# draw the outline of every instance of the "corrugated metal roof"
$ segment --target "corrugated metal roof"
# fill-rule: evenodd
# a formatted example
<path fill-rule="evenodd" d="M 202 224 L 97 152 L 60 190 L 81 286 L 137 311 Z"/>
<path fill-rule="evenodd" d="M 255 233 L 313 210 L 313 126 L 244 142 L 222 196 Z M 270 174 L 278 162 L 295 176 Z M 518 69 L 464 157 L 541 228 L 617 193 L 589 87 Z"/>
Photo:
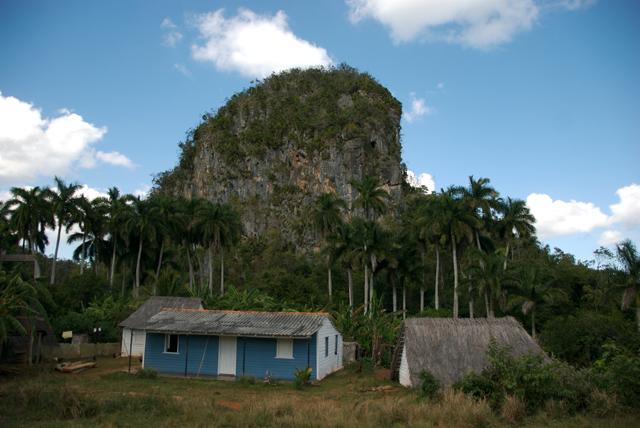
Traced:
<path fill-rule="evenodd" d="M 327 313 L 276 312 L 231 311 L 211 310 L 184 310 L 164 309 L 148 320 L 145 330 L 154 332 L 175 333 L 184 333 L 206 335 L 289 337 L 296 338 L 312 336 L 320 327 L 324 319 L 330 319 Z"/>
<path fill-rule="evenodd" d="M 126 319 L 119 324 L 120 327 L 123 327 L 135 329 L 143 329 L 150 318 L 159 312 L 164 308 L 195 309 L 202 309 L 202 302 L 200 298 L 173 297 L 169 296 L 152 296 Z"/>

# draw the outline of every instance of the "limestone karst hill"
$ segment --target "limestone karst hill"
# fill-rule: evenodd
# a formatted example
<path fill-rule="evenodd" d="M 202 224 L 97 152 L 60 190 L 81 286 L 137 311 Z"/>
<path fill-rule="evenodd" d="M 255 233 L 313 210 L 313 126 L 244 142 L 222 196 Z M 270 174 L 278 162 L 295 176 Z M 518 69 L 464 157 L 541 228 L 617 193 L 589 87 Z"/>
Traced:
<path fill-rule="evenodd" d="M 350 206 L 357 195 L 350 182 L 368 176 L 376 176 L 396 201 L 400 198 L 405 169 L 401 162 L 400 125 L 401 105 L 388 90 L 369 75 L 346 66 L 328 69 L 290 70 L 270 77 L 250 88 L 235 95 L 213 115 L 205 115 L 201 124 L 191 132 L 186 142 L 182 143 L 179 164 L 172 170 L 159 174 L 156 180 L 158 191 L 184 197 L 204 197 L 214 201 L 231 203 L 241 212 L 244 231 L 247 235 L 260 235 L 271 229 L 280 230 L 286 238 L 303 246 L 312 245 L 317 240 L 310 224 L 309 208 L 321 192 L 336 192 Z"/>

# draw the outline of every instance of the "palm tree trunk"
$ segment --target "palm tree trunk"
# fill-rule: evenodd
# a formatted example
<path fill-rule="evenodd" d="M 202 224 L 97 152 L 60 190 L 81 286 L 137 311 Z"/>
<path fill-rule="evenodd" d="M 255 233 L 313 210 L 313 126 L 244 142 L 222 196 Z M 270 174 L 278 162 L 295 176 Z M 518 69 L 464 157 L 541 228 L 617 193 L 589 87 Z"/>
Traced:
<path fill-rule="evenodd" d="M 125 293 L 125 287 L 126 281 L 125 283 L 126 273 L 126 263 L 122 263 L 122 272 L 121 291 L 121 297 L 124 297 Z"/>
<path fill-rule="evenodd" d="M 420 312 L 423 312 L 424 310 L 424 296 L 425 290 L 423 286 L 421 286 L 420 289 Z"/>
<path fill-rule="evenodd" d="M 397 293 L 395 280 L 393 276 L 393 274 L 390 278 L 392 285 L 392 293 L 393 309 L 394 314 L 397 310 Z"/>
<path fill-rule="evenodd" d="M 55 282 L 55 277 L 56 265 L 59 247 L 59 244 L 61 236 L 62 223 L 59 221 L 58 233 L 57 234 L 56 245 L 54 253 L 54 256 L 52 264 L 51 276 L 50 281 L 50 285 L 53 285 Z"/>
<path fill-rule="evenodd" d="M 161 246 L 159 254 L 159 258 L 156 270 L 156 282 L 158 280 L 161 268 L 163 258 L 164 246 L 164 239 L 162 239 L 161 242 Z"/>
<path fill-rule="evenodd" d="M 485 290 L 483 294 L 484 294 L 485 310 L 486 317 L 489 318 L 491 314 L 489 303 L 489 300 L 487 291 Z"/>
<path fill-rule="evenodd" d="M 373 299 L 374 289 L 374 272 L 372 268 L 371 274 L 369 278 L 369 305 L 368 303 L 369 312 L 371 311 Z"/>
<path fill-rule="evenodd" d="M 86 231 L 83 231 L 83 236 L 81 253 L 80 266 L 80 273 L 82 276 L 84 269 L 84 265 L 86 256 L 85 249 L 86 235 Z"/>
<path fill-rule="evenodd" d="M 505 272 L 507 268 L 507 264 L 510 247 L 510 242 L 508 239 L 505 254 L 505 258 L 503 264 L 503 270 L 505 270 Z"/>
<path fill-rule="evenodd" d="M 636 304 L 636 319 L 639 332 L 640 330 L 640 305 Z"/>
<path fill-rule="evenodd" d="M 327 271 L 328 269 L 328 294 L 329 300 L 331 303 L 332 299 L 332 270 L 329 264 Z"/>
<path fill-rule="evenodd" d="M 402 286 L 403 297 L 402 308 L 403 320 L 406 319 L 406 286 L 404 282 L 404 280 Z"/>
<path fill-rule="evenodd" d="M 439 308 L 439 286 L 438 282 L 439 280 L 440 262 L 439 249 L 439 244 L 436 244 L 436 263 L 435 284 L 434 298 L 435 300 L 435 309 L 438 310 Z"/>
<path fill-rule="evenodd" d="M 224 251 L 223 247 L 220 247 L 220 263 L 221 267 L 220 278 L 220 295 L 224 297 Z"/>
<path fill-rule="evenodd" d="M 143 246 L 142 233 L 140 237 L 136 266 L 135 283 L 134 293 L 134 297 L 138 297 L 139 288 L 140 284 L 140 276 L 141 258 Z"/>
<path fill-rule="evenodd" d="M 469 302 L 469 316 L 472 320 L 474 317 L 474 300 L 471 294 L 472 290 L 470 285 L 469 290 L 469 295 L 470 293 Z"/>
<path fill-rule="evenodd" d="M 366 261 L 364 264 L 364 312 L 366 315 L 368 308 L 368 293 L 369 289 L 368 270 L 368 264 Z"/>
<path fill-rule="evenodd" d="M 425 251 L 423 250 L 421 251 L 422 273 L 422 283 L 420 289 L 420 312 L 424 312 L 424 297 L 426 280 L 425 277 Z"/>
<path fill-rule="evenodd" d="M 353 305 L 353 286 L 352 273 L 352 269 L 350 265 L 347 270 L 348 279 L 348 283 L 349 305 L 352 309 Z"/>
<path fill-rule="evenodd" d="M 453 307 L 453 317 L 458 318 L 459 311 L 458 292 L 458 274 L 457 257 L 457 253 L 455 237 L 453 233 L 451 233 L 452 251 L 453 262 L 454 272 L 454 291 L 453 300 L 454 298 Z"/>
<path fill-rule="evenodd" d="M 110 290 L 114 289 L 113 288 L 113 284 L 115 271 L 116 257 L 116 249 L 117 241 L 114 235 L 113 238 L 113 245 L 112 256 L 110 272 L 110 279 L 109 277 L 110 285 Z"/>
<path fill-rule="evenodd" d="M 189 287 L 190 291 L 193 291 L 194 279 L 194 275 L 193 266 L 190 254 L 190 249 L 188 244 L 186 247 L 188 265 L 189 273 Z"/>
<path fill-rule="evenodd" d="M 208 278 L 209 276 L 208 284 L 208 288 L 210 293 L 213 294 L 212 288 L 213 280 L 213 261 L 212 263 L 213 255 L 213 244 L 210 244 L 208 250 Z"/>

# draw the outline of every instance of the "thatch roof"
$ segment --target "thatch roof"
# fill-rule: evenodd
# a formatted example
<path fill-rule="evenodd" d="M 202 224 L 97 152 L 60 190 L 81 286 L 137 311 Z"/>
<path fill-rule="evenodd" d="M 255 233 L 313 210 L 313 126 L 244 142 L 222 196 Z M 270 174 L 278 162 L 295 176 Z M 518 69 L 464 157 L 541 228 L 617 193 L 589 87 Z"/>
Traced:
<path fill-rule="evenodd" d="M 202 302 L 200 298 L 173 297 L 161 296 L 152 296 L 126 319 L 119 324 L 120 327 L 135 329 L 144 329 L 148 320 L 159 312 L 164 308 L 191 309 L 202 309 Z"/>
<path fill-rule="evenodd" d="M 543 351 L 524 329 L 517 320 L 511 317 L 497 318 L 454 319 L 448 318 L 419 318 L 407 319 L 403 326 L 399 344 L 404 343 L 411 382 L 412 386 L 418 386 L 420 373 L 424 370 L 428 370 L 445 386 L 451 385 L 470 372 L 480 373 L 488 364 L 487 352 L 492 339 L 500 346 L 508 346 L 515 357 L 530 353 L 544 355 Z M 396 358 L 392 369 L 397 377 L 400 364 L 400 358 Z"/>
<path fill-rule="evenodd" d="M 153 332 L 168 333 L 182 333 L 200 335 L 218 335 L 268 337 L 304 338 L 312 336 L 319 329 L 326 318 L 331 322 L 330 316 L 326 313 L 320 312 L 271 312 L 249 311 L 209 310 L 163 309 L 147 321 L 145 330 Z"/>

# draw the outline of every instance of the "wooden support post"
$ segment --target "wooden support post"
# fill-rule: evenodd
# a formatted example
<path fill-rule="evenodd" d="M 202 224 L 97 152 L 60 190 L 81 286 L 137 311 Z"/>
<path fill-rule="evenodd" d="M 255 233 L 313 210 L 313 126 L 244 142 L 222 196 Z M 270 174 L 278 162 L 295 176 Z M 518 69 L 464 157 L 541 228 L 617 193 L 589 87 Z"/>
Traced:
<path fill-rule="evenodd" d="M 128 353 L 129 353 L 128 366 L 128 373 L 131 373 L 132 352 L 133 331 L 135 330 L 131 329 L 130 330 L 130 341 Z"/>

